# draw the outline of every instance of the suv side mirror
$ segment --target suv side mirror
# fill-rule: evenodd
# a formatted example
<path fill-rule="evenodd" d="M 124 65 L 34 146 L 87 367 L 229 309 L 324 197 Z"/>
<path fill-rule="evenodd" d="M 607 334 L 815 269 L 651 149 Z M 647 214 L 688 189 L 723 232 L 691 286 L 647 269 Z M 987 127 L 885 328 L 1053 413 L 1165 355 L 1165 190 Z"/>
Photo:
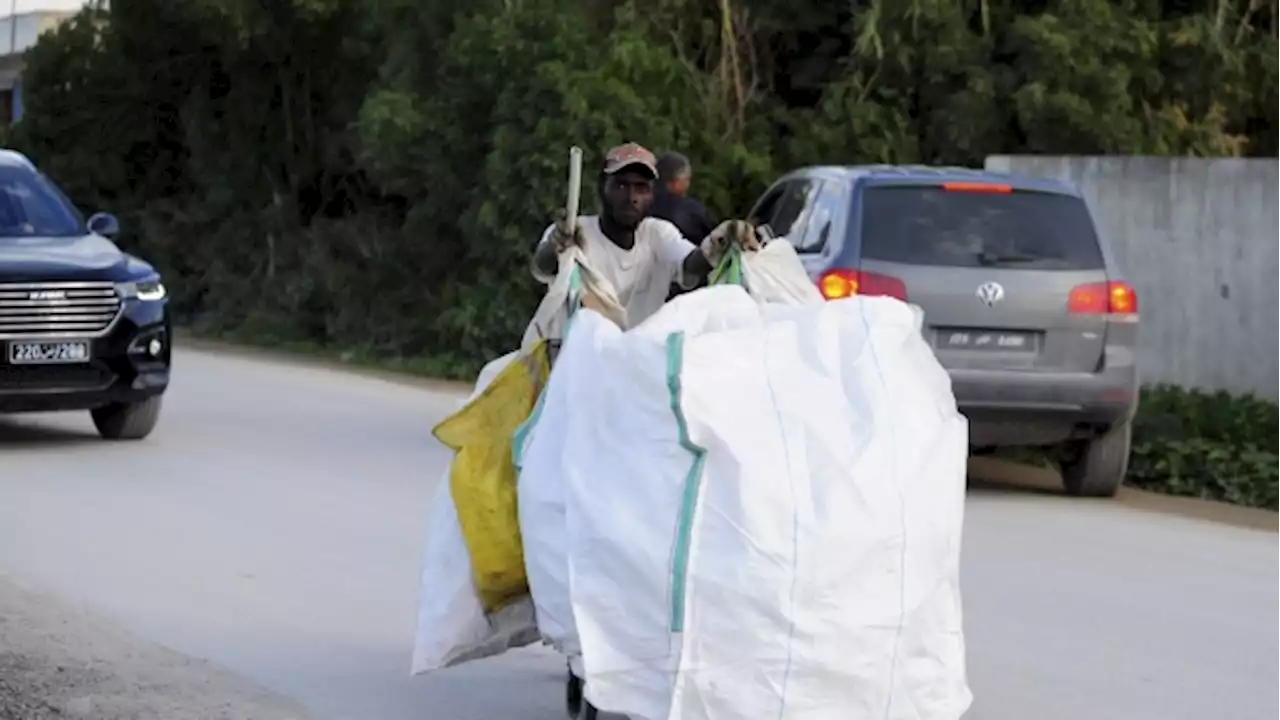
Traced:
<path fill-rule="evenodd" d="M 120 232 L 119 221 L 115 216 L 109 213 L 99 212 L 94 214 L 87 220 L 87 226 L 90 231 L 104 237 L 113 237 Z"/>

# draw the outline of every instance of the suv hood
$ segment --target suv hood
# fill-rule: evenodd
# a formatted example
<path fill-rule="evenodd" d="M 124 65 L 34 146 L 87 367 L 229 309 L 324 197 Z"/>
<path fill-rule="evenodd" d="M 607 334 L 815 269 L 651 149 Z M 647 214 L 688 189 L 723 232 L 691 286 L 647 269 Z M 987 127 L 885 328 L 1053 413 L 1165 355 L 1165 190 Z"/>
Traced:
<path fill-rule="evenodd" d="M 109 240 L 93 233 L 76 237 L 0 237 L 0 282 L 57 281 L 83 281 L 87 280 L 118 281 L 129 279 L 131 258 Z"/>

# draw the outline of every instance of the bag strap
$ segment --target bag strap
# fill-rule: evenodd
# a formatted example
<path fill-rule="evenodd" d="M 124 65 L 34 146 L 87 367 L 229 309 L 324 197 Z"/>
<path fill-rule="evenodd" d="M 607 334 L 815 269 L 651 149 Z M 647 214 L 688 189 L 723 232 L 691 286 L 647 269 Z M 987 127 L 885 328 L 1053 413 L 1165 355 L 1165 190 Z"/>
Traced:
<path fill-rule="evenodd" d="M 735 245 L 728 249 L 718 265 L 713 270 L 708 279 L 708 285 L 728 284 L 737 285 L 743 285 L 742 270 L 742 250 Z"/>
<path fill-rule="evenodd" d="M 570 272 L 567 305 L 567 317 L 571 319 L 574 314 L 582 305 L 581 300 L 583 289 L 583 283 L 581 273 L 581 266 L 579 262 L 575 261 Z"/>

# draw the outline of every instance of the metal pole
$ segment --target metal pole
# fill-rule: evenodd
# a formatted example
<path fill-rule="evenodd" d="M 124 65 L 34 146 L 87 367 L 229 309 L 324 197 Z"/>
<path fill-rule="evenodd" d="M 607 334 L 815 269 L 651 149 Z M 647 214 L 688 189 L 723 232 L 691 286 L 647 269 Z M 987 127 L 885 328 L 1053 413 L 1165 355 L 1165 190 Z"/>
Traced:
<path fill-rule="evenodd" d="M 10 25 L 10 56 L 16 52 L 16 26 L 17 4 L 17 0 L 11 0 Z"/>

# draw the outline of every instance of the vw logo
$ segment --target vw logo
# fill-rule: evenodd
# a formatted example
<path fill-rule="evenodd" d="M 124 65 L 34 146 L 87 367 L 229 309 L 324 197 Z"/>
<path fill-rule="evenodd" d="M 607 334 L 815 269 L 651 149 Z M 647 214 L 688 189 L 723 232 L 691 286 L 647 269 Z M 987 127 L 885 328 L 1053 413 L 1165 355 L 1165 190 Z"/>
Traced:
<path fill-rule="evenodd" d="M 1004 298 L 1004 288 L 998 283 L 993 281 L 984 283 L 977 288 L 976 295 L 981 302 L 989 307 L 993 306 Z"/>

